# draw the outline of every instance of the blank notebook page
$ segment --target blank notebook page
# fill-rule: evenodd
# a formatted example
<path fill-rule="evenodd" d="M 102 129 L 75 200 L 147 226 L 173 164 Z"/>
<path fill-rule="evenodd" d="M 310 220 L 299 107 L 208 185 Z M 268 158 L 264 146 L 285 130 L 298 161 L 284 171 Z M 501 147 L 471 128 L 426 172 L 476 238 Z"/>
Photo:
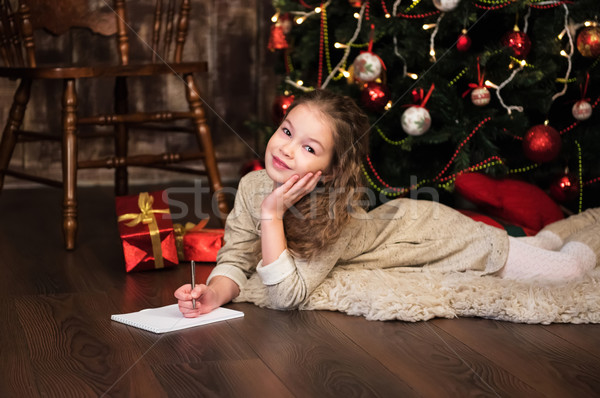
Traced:
<path fill-rule="evenodd" d="M 111 316 L 112 320 L 138 328 L 156 333 L 164 333 L 194 327 L 241 317 L 245 316 L 243 312 L 221 307 L 217 308 L 209 313 L 201 315 L 195 318 L 185 318 L 179 310 L 177 304 L 167 306 L 149 309 L 145 309 L 137 312 L 122 314 L 116 314 Z"/>

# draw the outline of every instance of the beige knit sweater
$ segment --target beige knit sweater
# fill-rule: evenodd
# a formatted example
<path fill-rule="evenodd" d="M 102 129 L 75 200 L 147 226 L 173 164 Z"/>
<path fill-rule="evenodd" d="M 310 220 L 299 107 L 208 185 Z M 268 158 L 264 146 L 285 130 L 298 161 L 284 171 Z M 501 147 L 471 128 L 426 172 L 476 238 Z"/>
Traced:
<path fill-rule="evenodd" d="M 429 201 L 398 199 L 390 201 L 367 213 L 362 213 L 353 218 L 338 240 L 330 245 L 316 260 L 308 261 L 293 257 L 287 250 L 273 263 L 263 267 L 255 249 L 260 240 L 260 207 L 263 200 L 272 190 L 273 184 L 264 170 L 247 174 L 240 182 L 233 209 L 226 222 L 224 244 L 217 257 L 217 264 L 209 278 L 219 275 L 229 277 L 240 286 L 240 294 L 234 301 L 249 301 L 261 306 L 279 309 L 297 308 L 310 299 L 311 293 L 326 280 L 335 266 L 336 271 L 347 270 L 351 281 L 353 275 L 365 279 L 365 271 L 393 270 L 394 275 L 404 275 L 408 272 L 446 273 L 471 270 L 480 275 L 496 272 L 505 265 L 508 249 L 508 238 L 505 231 L 475 221 L 444 205 Z M 380 289 L 387 288 L 384 282 Z"/>

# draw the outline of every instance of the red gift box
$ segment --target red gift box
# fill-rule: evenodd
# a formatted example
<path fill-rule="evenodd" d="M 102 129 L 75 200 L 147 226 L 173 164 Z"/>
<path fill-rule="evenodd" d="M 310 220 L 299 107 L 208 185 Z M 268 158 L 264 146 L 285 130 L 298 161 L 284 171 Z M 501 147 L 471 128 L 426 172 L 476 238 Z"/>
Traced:
<path fill-rule="evenodd" d="M 118 217 L 118 227 L 122 242 L 127 272 L 148 270 L 174 266 L 178 264 L 178 258 L 172 221 L 168 206 L 163 197 L 165 191 L 157 191 L 152 193 L 143 192 L 138 195 L 116 197 L 116 210 Z"/>
<path fill-rule="evenodd" d="M 207 224 L 208 220 L 204 220 L 196 225 L 188 223 L 184 226 L 177 224 L 174 225 L 180 261 L 212 262 L 216 262 L 217 252 L 223 246 L 224 229 L 206 229 L 203 227 Z"/>

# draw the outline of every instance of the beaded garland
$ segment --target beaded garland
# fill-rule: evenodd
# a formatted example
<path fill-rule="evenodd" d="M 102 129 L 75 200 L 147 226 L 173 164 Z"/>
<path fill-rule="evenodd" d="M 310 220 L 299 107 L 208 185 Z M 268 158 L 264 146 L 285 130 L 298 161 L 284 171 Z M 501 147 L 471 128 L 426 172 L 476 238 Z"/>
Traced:
<path fill-rule="evenodd" d="M 438 182 L 439 187 L 448 188 L 453 182 L 458 174 L 466 172 L 476 171 L 504 164 L 501 158 L 495 156 L 451 175 L 443 177 L 449 168 L 465 145 L 481 127 L 492 118 L 488 117 L 480 122 L 474 129 L 460 144 L 449 161 L 433 180 Z M 319 56 L 318 85 L 320 88 L 323 76 L 324 64 L 331 75 L 332 72 L 331 59 L 329 48 L 329 43 L 326 6 L 321 3 Z M 382 186 L 377 185 L 363 165 L 362 170 L 370 185 L 374 188 L 388 196 L 400 196 L 430 181 L 424 180 L 408 188 L 399 188 L 393 187 L 386 183 L 376 171 L 370 157 L 366 158 L 371 172 Z M 407 14 L 415 9 L 422 1 L 416 0 L 402 12 L 397 12 L 395 16 L 410 19 L 423 19 L 439 14 L 440 10 L 418 14 Z M 504 8 L 517 0 L 477 0 L 472 3 L 480 9 L 492 10 Z M 545 0 L 532 0 L 528 7 L 538 9 L 548 9 L 558 7 L 571 2 L 559 1 L 549 4 L 535 4 L 545 2 Z M 584 182 L 582 180 L 582 164 L 580 143 L 575 142 L 578 149 L 579 173 L 579 182 L 581 187 L 599 182 L 600 176 Z M 398 146 L 405 142 L 407 138 L 394 141 L 387 137 L 380 127 L 375 127 L 379 135 L 387 144 Z M 372 35 L 370 43 L 348 43 L 348 47 L 361 48 L 372 46 L 373 42 L 384 33 L 377 35 Z M 509 169 L 507 173 L 521 173 L 530 171 L 540 165 L 533 164 L 528 166 L 515 169 Z M 455 85 L 467 72 L 469 68 L 464 68 L 448 83 L 448 87 Z M 559 131 L 561 135 L 571 131 L 578 125 L 579 121 L 575 122 Z M 293 69 L 291 58 L 286 52 L 286 72 L 290 73 Z M 575 83 L 577 78 L 565 79 L 556 78 L 556 81 L 562 83 Z M 389 14 L 384 0 L 381 0 L 381 7 L 388 18 Z M 315 6 L 308 5 L 305 1 L 300 0 L 301 5 L 309 9 L 314 9 Z M 369 21 L 369 2 L 366 2 L 366 20 Z M 579 204 L 580 212 L 582 207 L 582 193 L 580 190 Z M 600 101 L 600 97 L 592 103 L 592 108 L 596 107 Z M 338 80 L 344 77 L 342 71 L 333 79 Z M 593 62 L 591 68 L 595 67 L 600 61 L 600 57 Z M 521 67 L 536 68 L 532 65 L 527 63 Z M 511 57 L 515 63 L 521 60 Z M 495 55 L 492 53 L 487 56 Z"/>

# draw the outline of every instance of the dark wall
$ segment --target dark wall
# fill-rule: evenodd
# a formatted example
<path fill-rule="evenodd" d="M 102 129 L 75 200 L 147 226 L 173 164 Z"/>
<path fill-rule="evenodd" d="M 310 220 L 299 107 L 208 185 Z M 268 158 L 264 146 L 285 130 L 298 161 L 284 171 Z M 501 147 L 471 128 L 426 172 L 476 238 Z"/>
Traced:
<path fill-rule="evenodd" d="M 266 0 L 193 0 L 189 35 L 183 60 L 206 59 L 209 63 L 209 73 L 197 76 L 213 136 L 220 169 L 225 180 L 238 179 L 240 166 L 253 157 L 262 153 L 262 143 L 244 124 L 248 119 L 269 120 L 275 82 L 271 65 L 272 54 L 266 49 L 272 11 L 271 2 Z M 54 62 L 60 59 L 72 59 L 80 63 L 103 63 L 114 58 L 114 42 L 84 29 L 60 38 L 57 46 L 51 43 L 56 39 L 42 32 L 36 35 L 39 62 Z M 60 135 L 60 111 L 57 107 L 63 84 L 58 81 L 35 85 L 23 128 L 28 129 L 47 129 Z M 130 83 L 130 106 L 160 108 L 167 104 L 187 109 L 184 96 L 179 89 L 181 82 L 173 76 L 159 81 L 137 80 Z M 12 162 L 13 166 L 26 168 L 46 177 L 61 177 L 60 145 L 56 143 L 38 143 L 18 144 Z M 113 81 L 107 79 L 80 82 L 77 87 L 80 113 L 110 111 L 110 99 Z M 132 58 L 148 51 L 144 43 L 151 26 L 154 0 L 131 0 L 129 15 L 137 35 L 132 35 Z M 159 153 L 164 151 L 164 147 L 177 148 L 194 144 L 194 138 L 182 135 L 167 139 L 133 132 L 136 139 L 131 141 L 130 152 L 149 149 Z M 161 182 L 184 178 L 181 174 L 131 169 L 130 183 Z M 80 185 L 112 184 L 112 170 L 83 170 L 78 175 Z M 94 140 L 80 144 L 80 157 L 86 158 L 111 154 L 112 143 L 101 140 Z M 0 79 L 0 121 L 4 127 L 16 82 Z M 5 187 L 22 186 L 22 182 L 7 177 Z M 88 0 L 100 4 L 106 4 L 99 0 Z"/>

